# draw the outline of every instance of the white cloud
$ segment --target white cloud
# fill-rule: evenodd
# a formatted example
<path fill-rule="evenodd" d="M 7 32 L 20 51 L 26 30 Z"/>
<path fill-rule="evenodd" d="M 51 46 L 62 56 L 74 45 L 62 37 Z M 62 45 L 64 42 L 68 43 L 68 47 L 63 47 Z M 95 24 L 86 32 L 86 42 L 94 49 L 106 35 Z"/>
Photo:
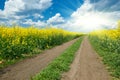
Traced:
<path fill-rule="evenodd" d="M 22 24 L 31 25 L 40 26 L 44 26 L 51 25 L 56 26 L 69 30 L 74 31 L 78 31 L 87 32 L 99 29 L 110 28 L 108 29 L 115 28 L 117 23 L 116 23 L 120 18 L 120 13 L 119 9 L 120 1 L 117 1 L 119 2 L 115 4 L 111 6 L 110 6 L 113 1 L 105 0 L 99 0 L 98 2 L 94 3 L 90 3 L 90 0 L 84 0 L 84 2 L 77 10 L 73 12 L 67 21 L 62 17 L 60 13 L 56 13 L 56 15 L 50 18 L 46 21 L 39 21 L 41 20 L 36 21 L 36 22 L 31 19 L 28 19 L 24 22 L 19 20 L 22 19 L 26 19 L 24 18 L 33 16 L 36 20 L 40 18 L 44 18 L 44 16 L 40 13 L 50 7 L 52 4 L 52 0 L 9 0 L 5 2 L 5 6 L 3 12 L 1 9 L 0 12 L 0 18 L 1 18 L 0 22 L 1 24 L 5 23 L 6 24 L 17 23 L 21 22 Z M 39 14 L 35 12 L 31 13 L 31 14 L 24 15 L 20 14 L 18 15 L 17 13 L 21 12 L 25 13 L 23 12 L 27 13 L 27 11 L 32 11 L 34 10 L 39 10 Z M 114 11 L 109 11 L 112 10 Z M 27 15 L 31 15 L 29 16 Z M 3 22 L 2 20 L 3 18 Z M 5 20 L 7 21 L 4 21 Z"/>
<path fill-rule="evenodd" d="M 89 0 L 85 0 L 84 4 L 79 8 L 78 7 L 77 11 L 73 12 L 71 16 L 72 17 L 77 18 L 81 15 L 83 15 L 87 13 L 88 11 L 92 11 L 93 9 L 92 3 L 91 5 L 89 2 Z"/>
<path fill-rule="evenodd" d="M 24 2 L 22 0 L 10 0 L 5 2 L 5 7 L 4 7 L 4 10 L 2 11 L 0 10 L 0 17 L 2 17 L 2 18 L 6 18 L 6 19 L 10 18 L 11 16 L 14 17 L 14 16 L 18 16 L 15 13 L 20 11 L 20 10 L 23 10 L 25 7 L 24 7 Z M 20 4 L 20 5 L 19 4 Z M 19 5 L 19 6 L 18 5 Z"/>
<path fill-rule="evenodd" d="M 36 22 L 31 19 L 28 19 L 24 22 L 22 23 L 28 25 L 32 25 L 41 27 L 46 26 L 51 26 L 49 25 L 56 27 L 60 25 L 61 25 L 61 23 L 65 22 L 65 21 L 61 15 L 62 14 L 58 13 L 56 15 L 50 18 L 45 22 L 46 21 L 41 21 L 39 20 Z M 38 17 L 43 17 L 39 14 L 35 14 L 34 16 L 37 18 Z"/>
<path fill-rule="evenodd" d="M 27 9 L 28 10 L 35 9 L 44 10 L 48 8 L 52 5 L 52 0 L 23 0 L 25 4 L 25 6 Z"/>
<path fill-rule="evenodd" d="M 30 25 L 38 26 L 39 27 L 46 26 L 46 23 L 39 20 L 36 22 L 35 22 L 30 19 L 29 19 L 24 22 L 23 23 L 23 24 Z"/>
<path fill-rule="evenodd" d="M 37 19 L 39 18 L 43 18 L 45 17 L 37 13 L 36 13 L 32 15 L 35 17 L 33 18 Z"/>
<path fill-rule="evenodd" d="M 29 15 L 21 15 L 19 14 L 18 16 L 18 13 L 24 11 L 25 13 L 25 11 L 37 9 L 38 10 L 41 12 L 45 10 L 51 6 L 52 4 L 52 0 L 9 0 L 5 2 L 4 10 L 2 10 L 4 11 L 0 10 L 0 18 L 9 20 L 13 20 L 24 19 Z M 43 16 L 41 14 L 37 15 L 39 14 L 34 14 L 34 16 L 35 18 L 40 17 L 38 18 L 43 18 Z M 0 22 L 2 22 L 1 20 Z"/>
<path fill-rule="evenodd" d="M 48 19 L 47 22 L 49 24 L 57 24 L 65 22 L 65 19 L 64 21 L 63 16 L 62 18 L 60 13 L 57 13 L 56 15 Z"/>
<path fill-rule="evenodd" d="M 4 25 L 6 23 L 4 22 L 0 22 L 0 25 Z"/>
<path fill-rule="evenodd" d="M 94 5 L 89 2 L 89 0 L 85 0 L 84 4 L 74 12 L 71 14 L 71 18 L 64 24 L 61 24 L 61 26 L 65 26 L 62 28 L 73 31 L 76 31 L 81 32 L 79 31 L 85 32 L 89 32 L 94 30 L 103 29 L 108 28 L 106 29 L 111 29 L 116 27 L 117 21 L 118 20 L 120 19 L 120 11 L 108 12 L 97 11 L 94 9 Z"/>

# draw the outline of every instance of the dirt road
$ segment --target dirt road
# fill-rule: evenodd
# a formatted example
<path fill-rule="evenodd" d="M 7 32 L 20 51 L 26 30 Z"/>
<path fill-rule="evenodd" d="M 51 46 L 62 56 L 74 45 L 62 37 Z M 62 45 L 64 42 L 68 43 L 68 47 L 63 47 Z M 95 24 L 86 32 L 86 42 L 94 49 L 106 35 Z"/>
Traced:
<path fill-rule="evenodd" d="M 29 59 L 27 59 L 18 63 L 14 65 L 10 66 L 7 68 L 3 70 L 0 70 L 0 80 L 30 80 L 31 77 L 35 75 L 35 74 L 39 72 L 44 68 L 55 58 L 60 55 L 63 51 L 74 43 L 77 39 L 76 39 L 74 40 L 73 40 L 69 42 L 68 42 L 56 47 L 49 50 L 44 51 L 44 52 L 36 57 Z"/>
<path fill-rule="evenodd" d="M 70 67 L 72 68 L 68 71 L 69 72 L 64 73 L 61 80 L 111 80 L 111 78 L 108 73 L 106 69 L 105 68 L 105 67 L 101 61 L 99 57 L 95 52 L 91 46 L 87 38 L 85 38 L 82 43 L 80 48 L 76 54 L 76 58 L 75 59 L 71 65 Z"/>

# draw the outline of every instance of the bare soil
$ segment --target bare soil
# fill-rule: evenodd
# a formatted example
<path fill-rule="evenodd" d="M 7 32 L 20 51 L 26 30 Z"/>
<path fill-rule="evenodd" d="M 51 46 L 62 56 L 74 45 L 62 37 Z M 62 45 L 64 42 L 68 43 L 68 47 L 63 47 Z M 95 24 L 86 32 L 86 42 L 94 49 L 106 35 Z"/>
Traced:
<path fill-rule="evenodd" d="M 30 80 L 31 77 L 38 73 L 44 68 L 54 59 L 58 56 L 66 49 L 74 43 L 77 39 L 73 39 L 75 40 L 70 41 L 59 46 L 53 48 L 49 50 L 44 51 L 43 53 L 38 55 L 38 56 L 24 60 L 16 64 L 10 66 L 4 69 L 0 70 L 0 80 Z"/>
<path fill-rule="evenodd" d="M 87 36 L 83 41 L 80 48 L 76 54 L 76 56 L 73 62 L 70 67 L 71 69 L 67 72 L 62 75 L 62 79 L 60 80 L 111 80 L 111 77 L 107 71 L 105 67 L 101 61 L 100 57 L 98 56 L 91 46 L 87 38 Z"/>

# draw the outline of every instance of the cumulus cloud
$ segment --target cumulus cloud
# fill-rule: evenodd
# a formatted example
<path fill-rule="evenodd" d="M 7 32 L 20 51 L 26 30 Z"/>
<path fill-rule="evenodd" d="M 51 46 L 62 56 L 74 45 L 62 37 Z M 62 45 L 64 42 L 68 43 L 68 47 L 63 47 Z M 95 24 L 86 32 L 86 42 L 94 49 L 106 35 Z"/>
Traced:
<path fill-rule="evenodd" d="M 7 0 L 5 3 L 4 10 L 0 10 L 0 18 L 3 19 L 7 19 L 8 21 L 11 20 L 21 20 L 27 18 L 29 15 L 24 15 L 24 13 L 27 13 L 27 11 L 32 10 L 32 11 L 37 10 L 40 12 L 44 11 L 45 10 L 51 6 L 52 4 L 52 0 Z M 38 14 L 34 12 L 31 14 L 30 15 L 32 15 L 36 18 L 38 17 L 41 18 L 45 18 L 40 14 Z M 1 24 L 2 22 L 2 20 L 0 20 Z"/>
<path fill-rule="evenodd" d="M 85 32 L 89 32 L 94 30 L 103 29 L 112 29 L 116 27 L 117 22 L 120 18 L 120 11 L 115 11 L 107 12 L 109 11 L 104 12 L 106 11 L 95 10 L 95 5 L 91 3 L 90 4 L 90 0 L 85 0 L 83 5 L 81 6 L 75 11 L 71 14 L 71 18 L 64 24 L 59 25 L 61 26 L 65 26 L 62 28 L 73 31 L 76 31 L 81 32 L 79 31 Z M 102 1 L 98 1 L 97 4 L 99 3 L 101 6 L 103 4 L 100 4 L 101 2 Z M 106 3 L 107 5 L 107 0 Z"/>
<path fill-rule="evenodd" d="M 38 26 L 39 27 L 46 26 L 46 23 L 39 20 L 36 22 L 31 19 L 29 19 L 24 22 L 23 23 L 23 24 L 30 25 Z"/>
<path fill-rule="evenodd" d="M 55 27 L 59 27 L 57 26 L 60 25 L 64 22 L 65 22 L 65 21 L 61 15 L 62 14 L 58 13 L 56 15 L 50 18 L 46 21 L 42 21 L 38 20 L 39 21 L 34 21 L 31 19 L 27 19 L 23 22 L 22 23 L 26 25 L 32 25 L 40 27 L 46 26 L 50 26 L 51 25 Z M 41 17 L 39 16 L 43 17 L 41 15 L 37 14 L 34 15 L 37 17 Z"/>
<path fill-rule="evenodd" d="M 25 7 L 27 10 L 36 9 L 44 10 L 48 8 L 52 5 L 52 0 L 23 0 L 24 4 L 25 2 Z M 34 4 L 34 5 L 33 6 L 33 4 Z"/>
<path fill-rule="evenodd" d="M 9 19 L 10 17 L 17 17 L 18 18 L 18 16 L 14 13 L 19 12 L 19 11 L 24 9 L 24 2 L 22 0 L 10 0 L 5 2 L 5 6 L 3 12 L 2 10 L 0 10 L 0 16 L 1 18 L 6 18 L 6 19 Z M 20 5 L 19 4 L 20 4 Z M 19 6 L 18 5 L 19 5 Z"/>
<path fill-rule="evenodd" d="M 111 29 L 116 27 L 117 22 L 120 18 L 120 9 L 119 4 L 120 6 L 120 0 L 84 0 L 84 2 L 77 10 L 72 13 L 70 17 L 66 19 L 67 18 L 62 17 L 60 13 L 56 13 L 55 16 L 52 17 L 47 20 L 44 19 L 47 19 L 45 15 L 42 14 L 42 12 L 49 8 L 52 4 L 52 0 L 7 0 L 5 3 L 4 10 L 0 10 L 0 23 L 3 24 L 9 24 L 13 23 L 13 22 L 27 25 L 42 26 L 46 26 L 53 25 L 53 26 L 62 28 L 68 30 L 73 31 L 84 32 L 88 32 L 99 29 Z M 69 10 L 70 9 L 66 10 L 69 14 Z M 44 21 L 41 21 L 42 20 Z"/>
<path fill-rule="evenodd" d="M 65 22 L 65 21 L 61 15 L 62 14 L 58 13 L 56 15 L 48 19 L 47 22 L 49 24 L 59 24 Z"/>
<path fill-rule="evenodd" d="M 45 17 L 40 14 L 36 13 L 34 15 L 33 13 L 33 17 L 36 19 L 39 18 L 43 18 Z"/>

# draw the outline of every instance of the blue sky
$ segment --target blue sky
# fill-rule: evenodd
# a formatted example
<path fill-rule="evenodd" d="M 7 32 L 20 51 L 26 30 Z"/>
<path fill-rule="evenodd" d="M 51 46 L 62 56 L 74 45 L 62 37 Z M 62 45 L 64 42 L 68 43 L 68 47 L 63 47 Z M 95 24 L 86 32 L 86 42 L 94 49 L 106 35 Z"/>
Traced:
<path fill-rule="evenodd" d="M 116 27 L 118 19 L 119 21 L 120 19 L 120 0 L 0 0 L 0 24 L 10 25 L 15 24 L 17 24 L 24 27 L 28 26 L 33 25 L 39 28 L 43 27 L 50 26 L 61 28 L 71 31 L 84 32 L 89 32 L 94 30 L 103 29 L 112 29 Z"/>

